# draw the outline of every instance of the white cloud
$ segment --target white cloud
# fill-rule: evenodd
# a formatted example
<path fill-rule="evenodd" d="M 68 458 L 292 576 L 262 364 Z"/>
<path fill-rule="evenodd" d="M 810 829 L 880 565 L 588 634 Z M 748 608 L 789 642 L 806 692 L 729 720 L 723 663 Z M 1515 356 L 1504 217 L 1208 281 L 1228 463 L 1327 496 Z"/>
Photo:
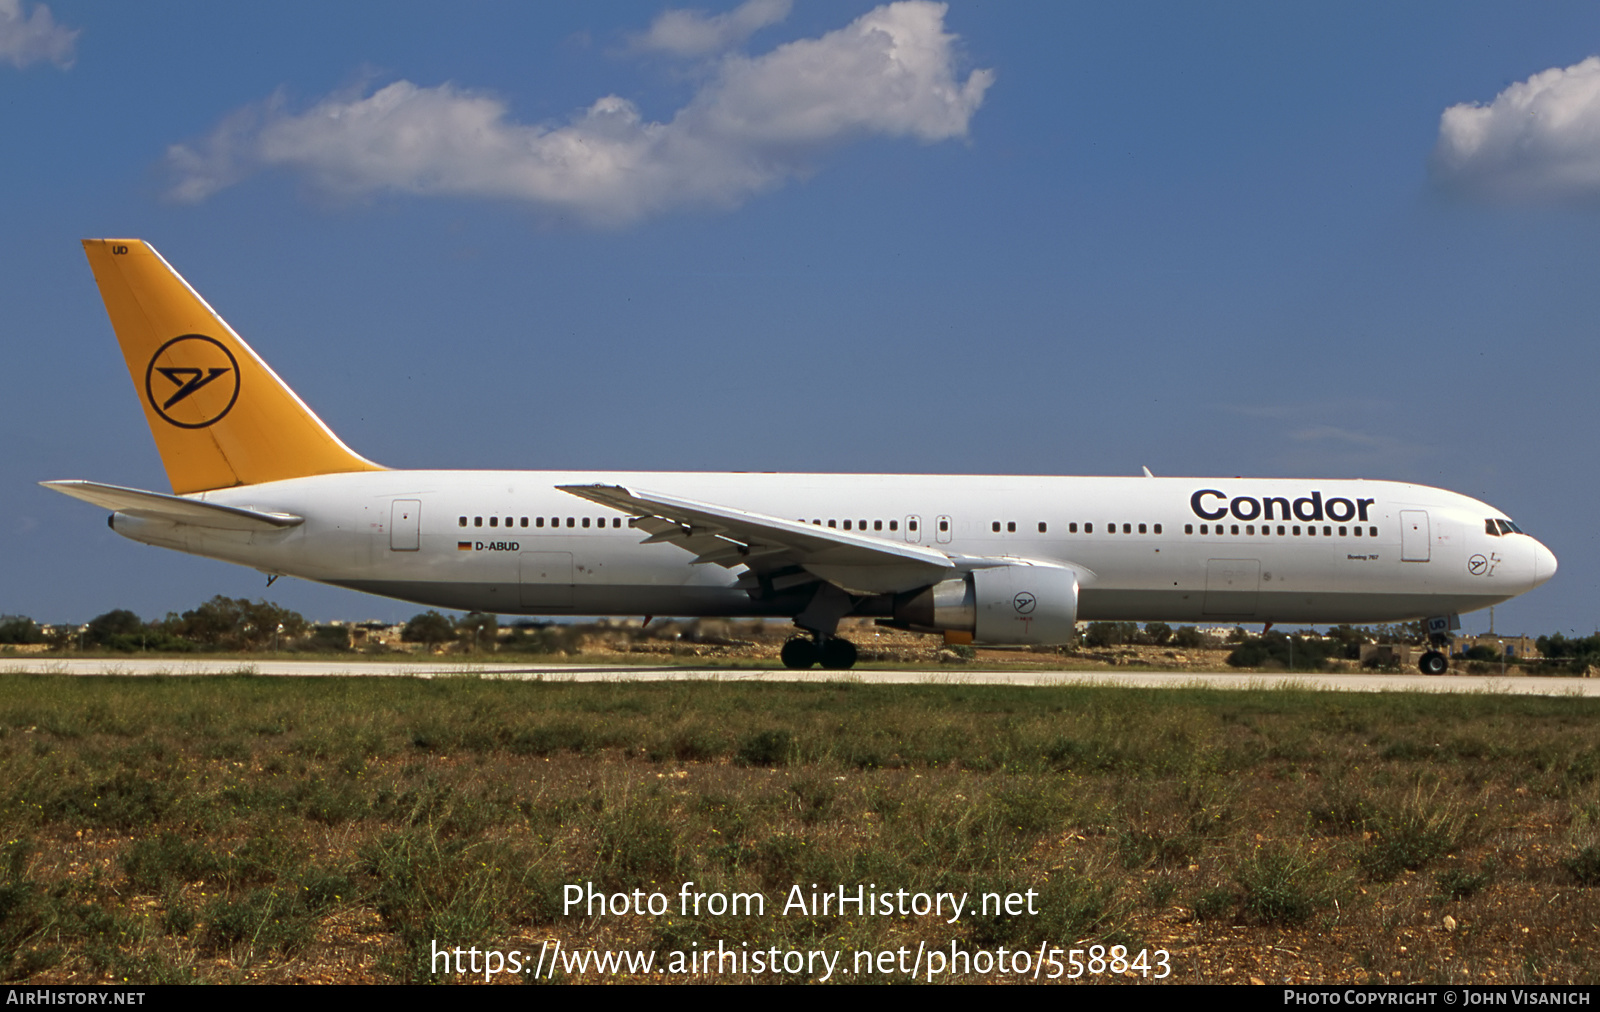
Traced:
<path fill-rule="evenodd" d="M 1485 197 L 1509 199 L 1567 198 L 1600 196 L 1600 57 L 1591 57 L 1573 66 L 1547 70 L 1503 90 L 1489 105 L 1459 104 L 1443 112 L 1432 164 L 1436 178 L 1448 186 Z"/>
<path fill-rule="evenodd" d="M 647 32 L 632 39 L 633 47 L 640 50 L 664 52 L 681 57 L 703 57 L 727 51 L 741 44 L 757 30 L 782 21 L 789 15 L 791 0 L 748 0 L 744 4 L 725 14 L 710 16 L 703 11 L 689 10 L 669 10 L 658 16 Z"/>
<path fill-rule="evenodd" d="M 233 113 L 199 144 L 172 146 L 167 159 L 179 178 L 170 196 L 196 202 L 265 168 L 299 171 L 329 192 L 356 195 L 386 192 L 503 198 L 598 223 L 619 224 L 681 206 L 733 206 L 811 169 L 817 156 L 837 145 L 866 136 L 911 137 L 929 143 L 964 136 L 994 74 L 981 69 L 956 79 L 956 37 L 943 31 L 944 4 L 910 0 L 877 8 L 836 32 L 786 44 L 760 57 L 724 56 L 703 88 L 666 123 L 646 121 L 633 103 L 614 95 L 601 98 L 562 126 L 548 127 L 514 123 L 503 100 L 447 84 L 429 88 L 401 80 L 369 95 L 331 95 L 301 114 L 289 113 L 279 97 Z"/>
<path fill-rule="evenodd" d="M 79 30 L 70 30 L 55 23 L 48 7 L 42 3 L 34 7 L 31 16 L 25 15 L 21 0 L 0 0 L 0 60 L 10 61 L 18 69 L 37 62 L 48 61 L 64 69 L 71 66 L 75 58 L 75 45 Z"/>

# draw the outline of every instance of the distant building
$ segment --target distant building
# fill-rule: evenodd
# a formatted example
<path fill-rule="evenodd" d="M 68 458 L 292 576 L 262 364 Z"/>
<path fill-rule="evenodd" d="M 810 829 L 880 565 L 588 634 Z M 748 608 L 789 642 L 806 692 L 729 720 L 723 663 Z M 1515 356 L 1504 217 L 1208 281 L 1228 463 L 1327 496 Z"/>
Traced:
<path fill-rule="evenodd" d="M 1497 635 L 1485 633 L 1475 636 L 1457 636 L 1452 647 L 1453 652 L 1458 655 L 1463 654 L 1474 647 L 1485 647 L 1491 650 L 1498 656 L 1519 659 L 1540 659 L 1535 639 L 1524 636 Z"/>
<path fill-rule="evenodd" d="M 1412 665 L 1412 649 L 1408 644 L 1376 643 L 1364 643 L 1359 644 L 1359 662 L 1363 668 L 1370 665 L 1406 668 Z"/>

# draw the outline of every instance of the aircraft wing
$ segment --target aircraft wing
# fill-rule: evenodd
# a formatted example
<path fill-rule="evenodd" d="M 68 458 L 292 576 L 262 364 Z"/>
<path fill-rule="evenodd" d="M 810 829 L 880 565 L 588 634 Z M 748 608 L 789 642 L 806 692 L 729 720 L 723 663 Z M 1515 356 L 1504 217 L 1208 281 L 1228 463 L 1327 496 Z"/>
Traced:
<path fill-rule="evenodd" d="M 658 493 L 612 485 L 560 485 L 561 490 L 632 515 L 630 525 L 649 534 L 644 543 L 669 542 L 696 554 L 692 564 L 714 563 L 729 568 L 748 566 L 751 572 L 740 580 L 754 587 L 766 576 L 786 570 L 802 570 L 773 578 L 774 590 L 820 579 L 857 594 L 895 593 L 923 587 L 955 575 L 956 565 L 949 555 L 931 548 L 838 530 Z"/>
<path fill-rule="evenodd" d="M 297 515 L 227 506 L 184 497 L 80 480 L 40 482 L 42 486 L 107 509 L 131 516 L 215 529 L 246 531 L 269 531 L 295 526 L 304 522 L 304 518 Z"/>

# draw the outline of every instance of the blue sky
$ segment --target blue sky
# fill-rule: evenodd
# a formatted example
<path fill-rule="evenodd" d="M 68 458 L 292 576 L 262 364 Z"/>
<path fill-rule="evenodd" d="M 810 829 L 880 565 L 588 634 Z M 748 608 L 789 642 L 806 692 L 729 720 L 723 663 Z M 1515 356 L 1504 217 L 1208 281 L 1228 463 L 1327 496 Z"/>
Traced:
<path fill-rule="evenodd" d="M 1600 624 L 1595 458 L 1600 182 L 1600 9 L 1592 4 L 990 4 L 750 3 L 689 10 L 654 4 L 110 4 L 0 0 L 0 335 L 11 383 L 0 405 L 0 612 L 74 622 L 122 606 L 151 618 L 220 595 L 272 598 L 313 618 L 406 618 L 416 607 L 305 584 L 138 545 L 112 534 L 95 511 L 36 487 L 37 479 L 76 477 L 160 489 L 164 478 L 77 239 L 134 235 L 151 241 L 354 449 L 400 467 L 895 471 L 1367 477 L 1436 484 L 1492 502 L 1553 548 L 1563 568 L 1551 584 L 1496 611 L 1501 632 L 1592 631 Z"/>

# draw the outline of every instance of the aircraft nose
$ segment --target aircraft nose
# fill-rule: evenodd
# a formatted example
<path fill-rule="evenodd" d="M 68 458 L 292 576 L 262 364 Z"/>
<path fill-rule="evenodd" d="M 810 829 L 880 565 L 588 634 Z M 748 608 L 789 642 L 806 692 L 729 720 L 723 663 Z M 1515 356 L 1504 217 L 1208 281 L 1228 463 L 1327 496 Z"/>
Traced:
<path fill-rule="evenodd" d="M 1549 580 L 1557 572 L 1558 564 L 1555 556 L 1543 543 L 1535 540 L 1533 586 L 1538 586 Z"/>

